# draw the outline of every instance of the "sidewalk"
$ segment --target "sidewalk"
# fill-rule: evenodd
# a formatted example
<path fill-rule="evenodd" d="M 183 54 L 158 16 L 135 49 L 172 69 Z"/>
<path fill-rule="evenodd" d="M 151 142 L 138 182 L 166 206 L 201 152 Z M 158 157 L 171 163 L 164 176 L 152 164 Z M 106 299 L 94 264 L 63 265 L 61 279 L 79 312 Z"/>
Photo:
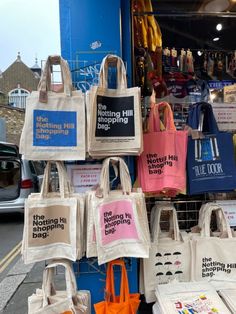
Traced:
<path fill-rule="evenodd" d="M 42 288 L 42 279 L 43 271 L 45 266 L 45 262 L 43 262 L 27 265 L 24 264 L 21 257 L 0 284 L 0 313 L 5 314 L 28 314 L 28 296 L 32 295 L 36 290 L 36 288 Z M 55 282 L 56 286 L 60 289 L 64 289 L 64 285 L 63 274 L 57 274 L 55 277 Z"/>

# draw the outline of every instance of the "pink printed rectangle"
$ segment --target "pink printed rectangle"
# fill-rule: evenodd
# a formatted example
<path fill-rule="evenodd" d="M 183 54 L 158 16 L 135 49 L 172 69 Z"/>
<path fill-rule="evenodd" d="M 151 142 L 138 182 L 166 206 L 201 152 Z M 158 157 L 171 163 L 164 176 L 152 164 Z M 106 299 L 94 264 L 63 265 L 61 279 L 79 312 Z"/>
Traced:
<path fill-rule="evenodd" d="M 102 236 L 102 245 L 106 245 L 114 241 L 121 239 L 132 239 L 139 240 L 135 223 L 133 206 L 131 201 L 127 200 L 120 200 L 116 201 L 110 203 L 104 204 L 99 207 L 100 221 Z"/>

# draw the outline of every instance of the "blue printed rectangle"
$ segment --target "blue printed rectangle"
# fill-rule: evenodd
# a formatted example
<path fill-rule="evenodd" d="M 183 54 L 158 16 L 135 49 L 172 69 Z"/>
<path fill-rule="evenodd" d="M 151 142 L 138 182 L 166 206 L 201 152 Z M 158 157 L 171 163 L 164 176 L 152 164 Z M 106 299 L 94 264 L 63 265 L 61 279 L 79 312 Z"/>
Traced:
<path fill-rule="evenodd" d="M 34 110 L 33 115 L 33 146 L 49 146 L 53 147 L 57 146 L 60 147 L 77 146 L 77 113 L 70 111 L 58 111 L 38 110 Z"/>

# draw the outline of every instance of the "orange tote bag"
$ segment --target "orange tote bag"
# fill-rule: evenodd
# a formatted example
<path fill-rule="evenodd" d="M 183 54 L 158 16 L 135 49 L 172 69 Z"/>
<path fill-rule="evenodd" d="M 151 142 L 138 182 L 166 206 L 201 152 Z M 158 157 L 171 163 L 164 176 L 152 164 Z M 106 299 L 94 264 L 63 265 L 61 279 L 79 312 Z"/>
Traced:
<path fill-rule="evenodd" d="M 129 292 L 129 287 L 127 274 L 125 264 L 123 260 L 115 260 L 108 263 L 106 282 L 105 300 L 94 305 L 95 313 L 98 314 L 133 314 L 137 313 L 138 308 L 140 303 L 139 299 L 140 295 L 139 293 L 131 294 Z M 118 296 L 115 295 L 114 271 L 112 267 L 116 265 L 121 267 L 121 274 L 120 295 Z"/>

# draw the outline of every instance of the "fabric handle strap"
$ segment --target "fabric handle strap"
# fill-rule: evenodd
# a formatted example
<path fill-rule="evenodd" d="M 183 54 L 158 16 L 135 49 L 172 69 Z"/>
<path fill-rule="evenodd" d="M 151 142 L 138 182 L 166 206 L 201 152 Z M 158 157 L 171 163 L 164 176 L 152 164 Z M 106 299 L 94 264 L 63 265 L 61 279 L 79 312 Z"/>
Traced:
<path fill-rule="evenodd" d="M 118 163 L 119 165 L 120 183 L 121 181 L 122 190 L 124 194 L 130 194 L 132 189 L 132 185 L 128 167 L 123 159 L 119 157 L 109 157 L 104 160 L 101 173 L 100 182 L 100 187 L 103 191 L 105 195 L 108 195 L 110 191 L 110 179 L 109 170 L 110 162 L 113 163 Z"/>
<path fill-rule="evenodd" d="M 48 299 L 51 295 L 52 289 L 51 289 L 53 285 L 54 288 L 53 279 L 54 274 L 57 266 L 63 266 L 65 269 L 66 289 L 68 298 L 71 299 L 75 300 L 76 299 L 77 287 L 74 274 L 73 273 L 71 264 L 67 261 L 55 261 L 46 266 L 46 267 L 43 273 L 43 282 L 42 286 L 43 298 L 43 306 L 47 306 L 48 304 Z"/>
<path fill-rule="evenodd" d="M 166 131 L 167 130 L 171 130 L 175 131 L 176 129 L 174 122 L 173 112 L 170 106 L 167 102 L 160 102 L 162 103 L 154 104 L 156 103 L 151 103 L 151 109 L 148 121 L 148 128 L 149 132 L 157 132 L 161 131 L 161 124 L 162 122 L 160 118 L 160 113 L 162 110 L 164 121 L 163 125 Z"/>
<path fill-rule="evenodd" d="M 54 56 L 49 56 L 46 61 L 42 75 L 40 81 L 38 85 L 39 97 L 39 101 L 45 103 L 47 103 L 48 99 L 47 92 L 51 90 L 51 73 L 52 75 L 51 66 L 54 65 L 60 65 L 61 71 L 62 81 L 64 89 L 64 94 L 65 92 L 66 96 L 71 96 L 73 87 L 72 86 L 72 82 L 71 75 L 69 67 L 68 62 L 61 57 L 61 56 L 56 55 Z"/>
<path fill-rule="evenodd" d="M 177 213 L 175 208 L 172 204 L 162 205 L 164 206 L 159 205 L 156 210 L 157 219 L 156 220 L 156 229 L 153 235 L 154 240 L 158 240 L 161 231 L 160 224 L 161 216 L 162 212 L 169 211 L 170 213 L 170 227 L 173 226 L 174 235 L 174 239 L 175 241 L 179 241 L 181 240 L 179 227 L 178 222 Z"/>
<path fill-rule="evenodd" d="M 100 68 L 99 79 L 99 87 L 101 87 L 107 89 L 108 87 L 108 70 L 109 64 L 113 63 L 116 65 L 117 77 L 117 89 L 127 89 L 126 69 L 125 68 L 123 60 L 118 56 L 110 54 L 103 58 Z"/>

